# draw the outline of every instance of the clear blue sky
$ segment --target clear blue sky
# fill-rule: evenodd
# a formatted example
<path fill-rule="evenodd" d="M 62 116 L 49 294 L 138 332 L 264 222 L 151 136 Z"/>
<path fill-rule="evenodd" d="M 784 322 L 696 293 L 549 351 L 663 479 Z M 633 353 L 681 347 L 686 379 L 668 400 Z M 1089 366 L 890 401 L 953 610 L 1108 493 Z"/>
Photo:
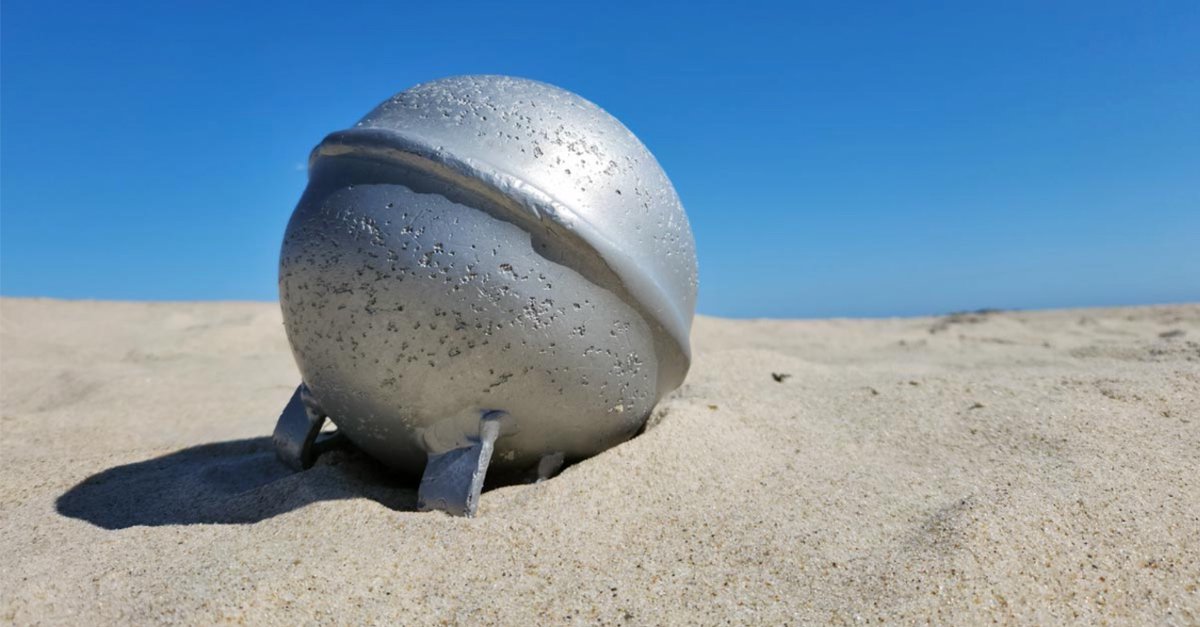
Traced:
<path fill-rule="evenodd" d="M 1200 3 L 1015 2 L 734 4 L 499 3 L 492 7 L 439 2 L 355 4 L 213 2 L 81 3 L 5 0 L 1 12 L 0 294 L 115 299 L 275 299 L 277 249 L 288 217 L 304 186 L 307 152 L 328 132 L 349 126 L 382 99 L 417 82 L 466 72 L 511 74 L 552 82 L 593 100 L 622 120 L 650 147 L 675 183 L 693 222 L 701 265 L 701 313 L 737 316 L 875 316 L 921 314 L 982 307 L 1025 308 L 1200 301 Z"/>

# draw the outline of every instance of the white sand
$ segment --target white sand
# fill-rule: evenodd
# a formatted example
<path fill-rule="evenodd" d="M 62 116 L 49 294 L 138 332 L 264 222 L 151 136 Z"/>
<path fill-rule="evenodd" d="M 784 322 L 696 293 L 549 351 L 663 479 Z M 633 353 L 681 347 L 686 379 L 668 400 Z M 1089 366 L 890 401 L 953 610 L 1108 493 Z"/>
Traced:
<path fill-rule="evenodd" d="M 410 512 L 415 492 L 358 455 L 334 453 L 310 471 L 291 476 L 274 462 L 267 435 L 298 380 L 275 305 L 108 303 L 0 300 L 0 534 L 0 623 L 432 623 L 694 623 L 1017 622 L 1029 624 L 1088 622 L 1196 624 L 1200 619 L 1200 305 L 874 321 L 735 321 L 701 318 L 695 327 L 695 364 L 686 385 L 659 408 L 647 433 L 541 484 L 487 491 L 476 520 Z"/>

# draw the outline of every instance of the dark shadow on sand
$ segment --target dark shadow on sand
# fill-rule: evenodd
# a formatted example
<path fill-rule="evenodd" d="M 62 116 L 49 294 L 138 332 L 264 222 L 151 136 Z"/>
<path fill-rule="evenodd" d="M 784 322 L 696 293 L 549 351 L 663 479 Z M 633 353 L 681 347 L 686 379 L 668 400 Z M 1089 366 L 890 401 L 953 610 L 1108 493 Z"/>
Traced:
<path fill-rule="evenodd" d="M 92 475 L 59 497 L 56 503 L 58 513 L 108 529 L 122 529 L 134 526 L 202 524 L 251 524 L 324 500 L 369 498 L 393 510 L 415 510 L 417 480 L 397 475 L 353 448 L 324 454 L 313 468 L 296 474 L 276 460 L 271 439 L 266 437 L 207 444 L 184 449 L 159 458 L 114 467 Z"/>

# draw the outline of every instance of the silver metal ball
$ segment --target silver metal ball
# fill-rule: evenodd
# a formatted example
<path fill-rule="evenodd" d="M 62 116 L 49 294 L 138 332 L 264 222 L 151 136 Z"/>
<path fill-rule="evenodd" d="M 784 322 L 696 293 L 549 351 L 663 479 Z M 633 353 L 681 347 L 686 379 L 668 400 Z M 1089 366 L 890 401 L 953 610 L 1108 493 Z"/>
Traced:
<path fill-rule="evenodd" d="M 350 129 L 330 134 L 310 155 L 308 185 L 288 224 L 280 258 L 279 285 L 285 328 L 304 383 L 308 414 L 330 418 L 351 442 L 388 465 L 430 477 L 437 456 L 476 449 L 477 483 L 488 468 L 511 475 L 546 467 L 546 460 L 578 460 L 600 452 L 637 434 L 658 400 L 682 383 L 690 363 L 689 335 L 696 300 L 697 270 L 693 236 L 677 194 L 653 156 L 622 123 L 582 97 L 540 82 L 501 76 L 464 76 L 423 83 L 386 100 Z"/>

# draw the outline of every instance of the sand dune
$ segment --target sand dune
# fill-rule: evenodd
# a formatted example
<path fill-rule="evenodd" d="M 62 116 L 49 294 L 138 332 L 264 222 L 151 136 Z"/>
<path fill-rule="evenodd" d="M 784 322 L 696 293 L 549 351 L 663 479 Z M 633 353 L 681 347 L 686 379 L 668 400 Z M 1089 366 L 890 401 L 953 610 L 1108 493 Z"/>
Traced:
<path fill-rule="evenodd" d="M 330 454 L 311 470 L 291 475 L 275 462 L 267 435 L 298 380 L 275 304 L 109 303 L 6 299 L 0 301 L 0 525 L 6 557 L 0 561 L 0 622 L 21 624 L 146 623 L 611 623 L 651 624 L 916 622 L 1049 624 L 1091 622 L 1196 624 L 1200 614 L 1200 305 L 985 314 L 894 320 L 735 321 L 700 317 L 694 333 L 695 361 L 687 383 L 657 409 L 645 434 L 542 483 L 489 490 L 475 520 L 414 512 L 415 488 L 354 452 Z"/>

